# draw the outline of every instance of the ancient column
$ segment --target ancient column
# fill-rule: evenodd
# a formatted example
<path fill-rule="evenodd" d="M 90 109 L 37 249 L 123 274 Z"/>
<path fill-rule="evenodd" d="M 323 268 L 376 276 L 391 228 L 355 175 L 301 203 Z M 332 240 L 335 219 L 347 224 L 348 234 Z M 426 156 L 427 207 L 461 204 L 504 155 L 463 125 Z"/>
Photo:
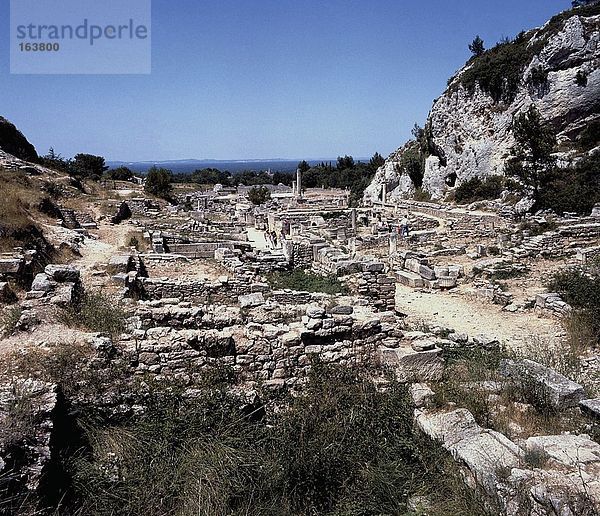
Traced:
<path fill-rule="evenodd" d="M 382 187 L 382 203 L 385 204 L 387 196 L 387 185 L 385 182 Z"/>
<path fill-rule="evenodd" d="M 353 231 L 356 232 L 357 230 L 357 212 L 356 208 L 353 208 L 351 211 L 351 226 Z"/>
<path fill-rule="evenodd" d="M 397 233 L 395 232 L 391 232 L 389 238 L 389 255 L 391 256 L 397 253 Z"/>
<path fill-rule="evenodd" d="M 296 194 L 296 181 L 292 181 L 292 195 L 295 196 Z"/>
<path fill-rule="evenodd" d="M 298 198 L 302 198 L 302 173 L 299 167 L 297 170 L 297 181 L 296 179 L 297 196 Z"/>

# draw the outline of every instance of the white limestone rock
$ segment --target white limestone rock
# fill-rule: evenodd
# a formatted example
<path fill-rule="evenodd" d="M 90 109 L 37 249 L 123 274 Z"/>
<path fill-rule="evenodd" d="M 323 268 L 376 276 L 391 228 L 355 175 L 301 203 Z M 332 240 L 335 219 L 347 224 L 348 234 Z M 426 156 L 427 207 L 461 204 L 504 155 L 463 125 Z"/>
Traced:
<path fill-rule="evenodd" d="M 456 186 L 472 178 L 503 174 L 504 162 L 514 144 L 511 123 L 514 115 L 534 104 L 545 119 L 551 122 L 558 132 L 558 140 L 567 147 L 572 146 L 574 136 L 591 121 L 600 117 L 597 107 L 600 99 L 600 69 L 597 64 L 600 56 L 600 16 L 581 17 L 575 10 L 554 35 L 543 28 L 529 32 L 532 42 L 544 40 L 544 46 L 523 69 L 521 84 L 513 101 L 509 103 L 495 103 L 492 98 L 478 87 L 471 93 L 460 84 L 460 77 L 468 68 L 468 64 L 452 78 L 445 93 L 435 101 L 426 124 L 431 127 L 432 142 L 444 160 L 432 155 L 426 160 L 423 188 L 435 198 L 442 198 L 449 188 L 446 178 L 456 173 Z M 365 191 L 364 198 L 368 203 L 380 200 L 383 185 L 387 185 L 388 199 L 410 198 L 414 192 L 414 186 L 407 175 L 403 174 L 399 166 L 408 143 L 390 155 L 383 166 L 379 168 L 371 184 Z M 533 69 L 541 67 L 548 72 L 547 86 L 543 91 L 528 86 L 526 80 Z M 587 73 L 587 87 L 579 86 L 576 81 L 577 72 Z M 519 210 L 527 210 L 531 208 L 526 201 L 519 205 Z"/>

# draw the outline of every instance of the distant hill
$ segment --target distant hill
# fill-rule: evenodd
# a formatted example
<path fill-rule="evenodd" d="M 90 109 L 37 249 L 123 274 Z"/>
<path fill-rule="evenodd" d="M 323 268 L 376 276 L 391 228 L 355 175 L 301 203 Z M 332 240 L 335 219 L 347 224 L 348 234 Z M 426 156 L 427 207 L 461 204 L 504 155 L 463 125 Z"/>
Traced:
<path fill-rule="evenodd" d="M 146 172 L 151 166 L 163 167 L 171 170 L 175 173 L 190 173 L 198 169 L 213 168 L 234 173 L 246 171 L 263 171 L 270 170 L 273 172 L 294 172 L 301 159 L 290 160 L 286 159 L 242 160 L 209 160 L 187 159 L 185 160 L 128 162 L 118 161 L 110 161 L 106 164 L 111 168 L 115 168 L 121 166 L 125 166 L 136 172 Z M 307 160 L 310 165 L 316 165 L 322 162 L 330 162 L 335 163 L 337 158 L 326 158 L 320 159 Z M 363 158 L 364 161 L 368 161 L 368 158 Z"/>

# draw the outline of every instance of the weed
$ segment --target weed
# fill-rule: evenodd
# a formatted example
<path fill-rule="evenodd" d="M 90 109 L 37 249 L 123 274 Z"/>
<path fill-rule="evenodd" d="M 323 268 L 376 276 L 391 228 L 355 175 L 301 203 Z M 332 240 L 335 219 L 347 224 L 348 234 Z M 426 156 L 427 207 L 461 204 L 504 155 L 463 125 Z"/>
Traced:
<path fill-rule="evenodd" d="M 75 305 L 64 310 L 62 314 L 63 322 L 69 326 L 79 327 L 96 332 L 106 333 L 116 338 L 122 333 L 125 327 L 126 313 L 114 299 L 100 292 L 93 293 L 85 293 L 80 302 Z"/>
<path fill-rule="evenodd" d="M 13 306 L 15 307 L 10 307 L 5 310 L 0 319 L 0 325 L 2 328 L 1 334 L 6 337 L 10 336 L 16 331 L 17 325 L 21 317 L 23 311 L 21 307 L 17 306 Z"/>

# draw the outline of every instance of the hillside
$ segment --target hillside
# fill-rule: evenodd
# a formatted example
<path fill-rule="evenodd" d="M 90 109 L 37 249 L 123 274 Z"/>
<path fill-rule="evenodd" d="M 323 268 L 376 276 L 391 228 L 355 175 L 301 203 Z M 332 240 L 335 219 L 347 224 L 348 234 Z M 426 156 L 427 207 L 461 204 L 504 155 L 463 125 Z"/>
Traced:
<path fill-rule="evenodd" d="M 469 61 L 448 83 L 448 88 L 434 103 L 418 142 L 411 141 L 390 155 L 365 192 L 365 201 L 378 200 L 384 183 L 392 199 L 412 196 L 416 187 L 421 187 L 435 198 L 442 198 L 449 189 L 472 178 L 503 174 L 506 160 L 515 142 L 511 129 L 513 117 L 533 104 L 556 131 L 562 157 L 576 157 L 598 145 L 597 136 L 600 117 L 600 6 L 596 3 L 559 14 L 541 28 L 519 34 L 514 40 L 502 42 Z"/>

